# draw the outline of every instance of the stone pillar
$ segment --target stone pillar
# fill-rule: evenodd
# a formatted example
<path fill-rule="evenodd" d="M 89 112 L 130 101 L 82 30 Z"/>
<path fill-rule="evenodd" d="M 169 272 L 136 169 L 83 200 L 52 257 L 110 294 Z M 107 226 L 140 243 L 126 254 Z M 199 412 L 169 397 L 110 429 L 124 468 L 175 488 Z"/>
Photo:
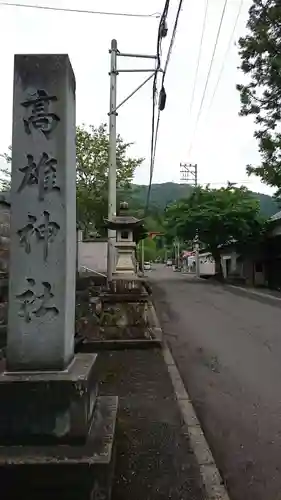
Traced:
<path fill-rule="evenodd" d="M 74 353 L 76 244 L 75 147 L 75 78 L 67 55 L 15 55 L 12 161 L 11 216 L 11 250 L 9 302 L 8 339 L 6 366 L 0 376 L 0 480 L 2 491 L 8 491 L 11 498 L 18 498 L 18 491 L 30 498 L 39 497 L 48 490 L 59 491 L 62 498 L 68 498 L 77 490 L 81 500 L 100 497 L 109 500 L 113 465 L 113 441 L 118 401 L 116 397 L 98 396 L 94 353 Z"/>
<path fill-rule="evenodd" d="M 67 55 L 15 55 L 13 120 L 11 208 L 11 241 L 7 365 L 8 371 L 27 370 L 64 370 L 70 363 L 74 355 L 75 275 L 76 268 L 76 203 L 75 104 L 75 78 Z"/>

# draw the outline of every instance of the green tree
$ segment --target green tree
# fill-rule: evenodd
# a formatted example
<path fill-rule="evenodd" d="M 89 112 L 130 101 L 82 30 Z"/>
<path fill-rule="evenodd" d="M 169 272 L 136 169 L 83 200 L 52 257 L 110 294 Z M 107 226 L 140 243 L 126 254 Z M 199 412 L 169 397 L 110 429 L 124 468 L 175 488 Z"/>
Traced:
<path fill-rule="evenodd" d="M 171 238 L 177 237 L 184 241 L 193 240 L 197 228 L 199 231 L 200 241 L 212 254 L 216 262 L 216 266 L 217 272 L 221 273 L 220 262 L 219 245 L 228 243 L 234 240 L 238 242 L 245 242 L 259 239 L 262 231 L 264 222 L 259 213 L 259 204 L 245 187 L 235 187 L 230 183 L 226 188 L 212 189 L 208 187 L 204 189 L 200 187 L 194 190 L 190 197 L 182 200 L 170 206 L 166 210 L 166 227 L 167 235 Z"/>
<path fill-rule="evenodd" d="M 259 176 L 266 184 L 277 188 L 276 196 L 280 198 L 281 194 L 281 135 L 280 130 L 281 108 L 281 9 L 280 0 L 253 0 L 253 4 L 249 10 L 249 16 L 247 24 L 248 31 L 247 35 L 239 39 L 239 54 L 242 60 L 241 67 L 247 82 L 236 86 L 240 93 L 241 105 L 240 115 L 254 115 L 257 128 L 254 134 L 258 141 L 259 150 L 261 157 L 261 162 L 258 166 L 247 165 L 247 173 Z"/>
<path fill-rule="evenodd" d="M 93 126 L 86 128 L 85 126 L 77 127 L 76 136 L 77 176 L 77 218 L 79 226 L 87 233 L 93 226 L 100 234 L 104 233 L 104 219 L 107 215 L 108 205 L 108 189 L 109 139 L 106 125 L 102 124 L 97 129 Z M 117 139 L 116 155 L 117 163 L 117 189 L 118 201 L 124 197 L 124 193 L 130 188 L 135 170 L 142 162 L 143 158 L 133 158 L 126 155 L 131 144 L 125 142 L 118 134 Z"/>
<path fill-rule="evenodd" d="M 7 191 L 10 189 L 11 177 L 11 171 L 10 166 L 12 158 L 11 156 L 12 152 L 12 150 L 11 146 L 9 146 L 8 151 L 8 153 L 6 153 L 0 154 L 0 158 L 4 159 L 7 165 L 7 167 L 1 168 L 0 173 L 1 171 L 0 186 L 0 191 Z"/>
<path fill-rule="evenodd" d="M 153 261 L 156 259 L 157 255 L 157 250 L 156 245 L 154 240 L 149 237 L 148 237 L 144 239 L 144 261 Z M 138 252 L 137 253 L 139 262 L 141 262 L 141 247 L 139 244 L 138 248 Z"/>
<path fill-rule="evenodd" d="M 105 233 L 104 220 L 107 216 L 108 206 L 108 187 L 109 141 L 106 124 L 102 124 L 97 129 L 93 126 L 88 127 L 82 126 L 78 126 L 76 130 L 76 179 L 77 201 L 77 221 L 80 228 L 87 234 L 93 230 L 101 234 Z M 117 139 L 116 159 L 117 157 L 117 194 L 120 201 L 126 196 L 131 184 L 135 170 L 142 162 L 143 158 L 133 158 L 126 155 L 131 144 L 125 142 L 118 134 Z M 10 183 L 10 168 L 2 169 L 2 190 L 7 189 Z M 10 146 L 9 153 L 2 155 L 8 165 L 11 161 L 12 150 Z"/>

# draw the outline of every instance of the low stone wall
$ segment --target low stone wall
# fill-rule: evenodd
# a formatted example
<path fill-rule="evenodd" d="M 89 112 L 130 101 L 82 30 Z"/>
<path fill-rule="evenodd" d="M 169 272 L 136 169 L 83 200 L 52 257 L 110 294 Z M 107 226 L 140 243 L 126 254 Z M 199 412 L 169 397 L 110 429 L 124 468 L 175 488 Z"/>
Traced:
<path fill-rule="evenodd" d="M 126 279 L 114 280 L 113 285 L 110 291 L 100 289 L 100 293 L 93 293 L 94 289 L 91 285 L 80 296 L 80 303 L 77 307 L 79 319 L 78 324 L 78 334 L 83 335 L 84 339 L 89 341 L 102 340 L 118 340 L 155 339 L 155 327 L 153 319 L 156 315 L 152 313 L 153 305 L 148 292 L 149 288 L 144 280 L 137 278 L 133 280 Z"/>
<path fill-rule="evenodd" d="M 107 292 L 106 287 L 106 278 L 98 275 L 84 275 L 77 276 L 76 287 L 76 338 L 77 342 L 84 340 L 119 340 L 154 339 L 159 337 L 159 331 L 158 326 L 155 322 L 156 315 L 150 297 L 150 288 L 146 281 L 137 279 L 132 283 L 127 280 L 116 280 L 115 292 Z M 8 280 L 2 282 L 2 288 L 0 279 L 0 350 L 6 346 L 7 330 L 8 288 Z"/>

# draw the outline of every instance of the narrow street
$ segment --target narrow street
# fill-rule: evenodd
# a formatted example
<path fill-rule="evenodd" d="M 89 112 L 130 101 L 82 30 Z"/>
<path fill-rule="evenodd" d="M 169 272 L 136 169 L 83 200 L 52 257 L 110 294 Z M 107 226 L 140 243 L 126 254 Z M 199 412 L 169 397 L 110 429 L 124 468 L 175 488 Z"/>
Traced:
<path fill-rule="evenodd" d="M 152 285 L 154 301 L 163 330 L 181 374 L 217 463 L 226 483 L 231 500 L 281 500 L 281 301 L 260 298 L 253 295 L 192 278 L 173 271 L 161 265 L 156 266 L 148 277 Z"/>

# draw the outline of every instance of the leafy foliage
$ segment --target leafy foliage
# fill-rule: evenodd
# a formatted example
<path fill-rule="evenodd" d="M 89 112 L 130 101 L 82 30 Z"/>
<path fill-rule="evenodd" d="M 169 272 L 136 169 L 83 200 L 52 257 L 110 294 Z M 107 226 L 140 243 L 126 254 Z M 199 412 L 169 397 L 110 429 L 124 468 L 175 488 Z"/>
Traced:
<path fill-rule="evenodd" d="M 77 217 L 79 225 L 86 233 L 93 229 L 97 230 L 101 235 L 104 231 L 104 219 L 107 215 L 108 199 L 108 189 L 109 141 L 106 124 L 102 124 L 97 128 L 90 126 L 88 130 L 84 127 L 77 127 L 76 136 L 77 176 L 76 189 L 77 187 Z M 142 163 L 143 158 L 132 158 L 127 156 L 127 151 L 131 144 L 124 142 L 122 138 L 118 134 L 117 139 L 116 155 L 117 163 L 117 192 L 120 202 L 124 194 L 130 187 L 135 169 Z"/>
<path fill-rule="evenodd" d="M 107 215 L 108 207 L 108 189 L 109 141 L 106 124 L 102 124 L 97 128 L 91 125 L 88 129 L 84 126 L 76 128 L 76 178 L 77 200 L 77 220 L 79 227 L 85 231 L 85 235 L 92 231 L 97 232 L 101 234 L 105 232 L 104 223 L 104 219 Z M 127 195 L 128 190 L 130 189 L 133 176 L 136 167 L 142 163 L 143 159 L 139 158 L 132 158 L 127 156 L 127 152 L 131 144 L 125 142 L 118 134 L 116 155 L 117 159 L 117 191 L 120 200 Z M 2 176 L 1 183 L 1 190 L 7 190 L 10 186 L 10 168 L 1 169 Z M 12 147 L 9 147 L 9 152 L 1 155 L 6 161 L 8 165 L 11 163 Z"/>
<path fill-rule="evenodd" d="M 276 196 L 281 197 L 281 131 L 280 127 L 281 113 L 281 80 L 280 76 L 281 66 L 281 7 L 280 0 L 254 0 L 249 12 L 249 17 L 247 25 L 249 33 L 239 40 L 239 54 L 242 60 L 241 68 L 246 76 L 247 83 L 238 85 L 241 101 L 241 116 L 253 115 L 258 126 L 254 135 L 258 141 L 261 158 L 261 164 L 257 166 L 248 165 L 247 170 L 248 174 L 258 175 L 264 182 L 273 187 L 277 187 Z"/>
<path fill-rule="evenodd" d="M 251 195 L 248 190 L 244 187 L 237 188 L 230 184 L 225 188 L 218 189 L 200 188 L 195 189 L 189 198 L 180 201 L 168 207 L 166 211 L 166 225 L 168 234 L 174 238 L 176 236 L 185 241 L 193 239 L 198 228 L 199 232 L 200 240 L 208 250 L 210 250 L 215 258 L 218 256 L 218 246 L 222 244 L 226 244 L 234 240 L 240 242 L 245 241 L 249 238 L 254 239 L 259 237 L 263 227 L 263 220 L 259 214 L 259 204 Z"/>
<path fill-rule="evenodd" d="M 158 254 L 155 241 L 153 239 L 149 238 L 145 238 L 143 243 L 144 245 L 144 261 L 154 261 L 156 258 Z M 138 260 L 141 261 L 141 248 L 139 244 L 138 251 Z"/>
<path fill-rule="evenodd" d="M 1 157 L 6 161 L 7 167 L 1 169 L 2 178 L 0 178 L 0 191 L 7 191 L 10 189 L 11 179 L 11 171 L 10 166 L 12 159 L 12 148 L 13 147 L 9 146 L 8 151 L 8 153 L 6 153 L 0 154 L 0 158 Z"/>
<path fill-rule="evenodd" d="M 191 194 L 193 189 L 191 186 L 184 184 L 171 183 L 155 184 L 152 185 L 151 196 L 151 201 L 149 214 L 153 219 L 157 219 L 157 217 L 162 216 L 166 206 L 178 201 L 181 199 L 186 198 Z M 130 209 L 137 206 L 139 210 L 136 212 L 136 216 L 143 217 L 143 209 L 146 200 L 147 186 L 141 185 L 133 185 L 131 191 L 129 192 L 130 198 L 125 200 L 129 202 Z M 271 196 L 264 194 L 250 192 L 252 197 L 259 202 L 261 214 L 266 217 L 270 217 L 280 209 L 276 201 Z M 149 228 L 152 232 L 155 228 Z"/>

